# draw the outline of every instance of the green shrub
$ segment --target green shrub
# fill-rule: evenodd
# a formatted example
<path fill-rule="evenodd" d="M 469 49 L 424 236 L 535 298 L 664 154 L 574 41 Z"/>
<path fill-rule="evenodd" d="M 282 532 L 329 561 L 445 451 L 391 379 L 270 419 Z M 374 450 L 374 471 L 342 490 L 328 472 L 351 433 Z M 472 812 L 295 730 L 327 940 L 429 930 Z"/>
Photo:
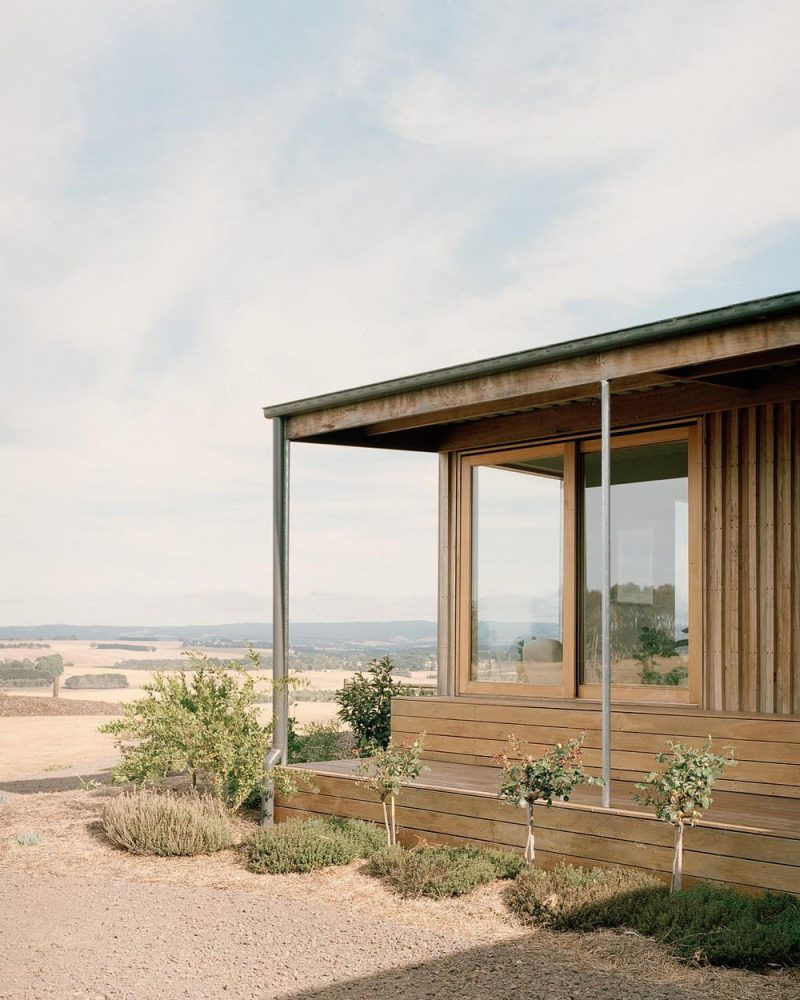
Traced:
<path fill-rule="evenodd" d="M 190 674 L 165 675 L 156 672 L 151 683 L 144 686 L 145 697 L 124 706 L 123 717 L 100 727 L 100 731 L 114 734 L 124 755 L 114 771 L 114 780 L 137 782 L 172 774 L 189 773 L 195 786 L 200 777 L 209 783 L 214 794 L 223 798 L 232 810 L 237 808 L 261 788 L 264 756 L 269 742 L 269 731 L 261 725 L 255 700 L 254 677 L 209 664 L 203 657 L 193 655 L 194 671 Z"/>
<path fill-rule="evenodd" d="M 230 847 L 235 840 L 227 811 L 222 803 L 210 797 L 178 796 L 147 791 L 140 791 L 118 796 L 108 801 L 103 808 L 102 823 L 105 833 L 114 844 L 134 854 L 166 856 L 185 856 L 209 853 Z"/>
<path fill-rule="evenodd" d="M 619 926 L 610 914 L 630 898 L 631 894 L 649 891 L 663 896 L 667 891 L 665 886 L 655 877 L 620 867 L 601 869 L 559 864 L 549 871 L 527 867 L 508 889 L 507 902 L 511 910 L 526 923 L 548 926 L 557 929 L 591 929 L 596 926 Z M 594 919 L 612 921 L 609 923 L 592 923 Z"/>
<path fill-rule="evenodd" d="M 514 879 L 524 867 L 523 857 L 508 851 L 476 847 L 421 847 L 406 851 L 398 846 L 386 847 L 369 861 L 368 872 L 382 881 L 401 896 L 443 898 L 467 894 L 479 885 L 499 879 Z"/>
<path fill-rule="evenodd" d="M 308 723 L 299 731 L 294 719 L 290 717 L 288 746 L 290 763 L 302 763 L 339 760 L 347 756 L 352 748 L 352 740 L 349 733 L 343 732 L 338 722 L 334 721 L 326 723 Z"/>
<path fill-rule="evenodd" d="M 260 830 L 243 845 L 247 868 L 260 874 L 304 873 L 334 865 L 345 865 L 359 858 L 369 858 L 383 847 L 384 839 L 381 831 L 373 824 L 357 820 L 328 817 L 322 819 L 296 819 Z"/>
<path fill-rule="evenodd" d="M 39 844 L 40 840 L 39 834 L 33 831 L 24 831 L 16 834 L 16 841 L 21 846 L 34 846 Z"/>
<path fill-rule="evenodd" d="M 124 688 L 129 686 L 127 677 L 123 674 L 117 673 L 104 673 L 100 674 L 73 675 L 64 682 L 65 689 L 101 689 Z"/>
<path fill-rule="evenodd" d="M 581 869 L 561 864 L 549 872 L 527 869 L 509 888 L 507 899 L 510 908 L 525 921 L 559 930 L 591 930 L 601 928 L 627 928 L 656 939 L 681 958 L 758 970 L 770 964 L 800 965 L 800 899 L 786 894 L 745 895 L 731 888 L 701 882 L 674 894 L 651 876 L 622 869 Z"/>
<path fill-rule="evenodd" d="M 335 699 L 339 707 L 339 716 L 352 729 L 357 749 L 365 753 L 375 748 L 386 748 L 389 744 L 391 732 L 391 698 L 409 693 L 408 689 L 392 678 L 393 662 L 389 656 L 371 662 L 366 672 L 357 673 L 351 680 L 345 681 L 343 687 L 336 694 Z"/>

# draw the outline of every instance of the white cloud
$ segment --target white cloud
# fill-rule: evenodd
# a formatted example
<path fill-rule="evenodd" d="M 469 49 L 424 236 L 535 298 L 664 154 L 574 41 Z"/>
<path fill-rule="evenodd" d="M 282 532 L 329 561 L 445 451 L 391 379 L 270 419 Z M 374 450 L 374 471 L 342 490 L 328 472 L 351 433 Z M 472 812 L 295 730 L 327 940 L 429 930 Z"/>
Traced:
<path fill-rule="evenodd" d="M 6 488 L 0 497 L 0 543 L 14 571 L 6 581 L 0 612 L 4 621 L 229 618 L 267 605 L 269 586 L 269 429 L 259 415 L 260 405 L 573 336 L 576 302 L 601 317 L 637 319 L 678 289 L 710 287 L 738 299 L 734 277 L 800 210 L 795 172 L 800 146 L 793 4 L 694 5 L 473 3 L 431 10 L 411 4 L 358 4 L 338 9 L 314 27 L 272 38 L 283 23 L 265 6 L 266 24 L 237 25 L 242 51 L 230 56 L 226 23 L 258 15 L 210 4 L 76 4 L 67 19 L 58 4 L 19 5 L 4 30 L 9 59 L 0 63 L 3 147 L 14 151 L 0 163 L 0 251 L 9 263 L 0 295 L 4 316 L 0 456 Z M 296 448 L 292 581 L 296 617 L 415 617 L 435 611 L 435 459 Z M 148 133 L 149 78 L 170 114 Z M 260 44 L 244 52 L 246 29 Z M 101 87 L 112 95 L 98 112 Z"/>

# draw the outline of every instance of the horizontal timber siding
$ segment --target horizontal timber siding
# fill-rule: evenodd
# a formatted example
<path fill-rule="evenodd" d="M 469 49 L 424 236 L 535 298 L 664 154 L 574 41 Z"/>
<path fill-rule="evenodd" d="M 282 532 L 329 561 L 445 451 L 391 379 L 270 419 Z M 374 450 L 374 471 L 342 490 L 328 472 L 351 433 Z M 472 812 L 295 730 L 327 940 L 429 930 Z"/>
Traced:
<path fill-rule="evenodd" d="M 782 800 L 800 819 L 800 719 L 740 713 L 726 715 L 692 708 L 631 706 L 612 710 L 612 778 L 627 782 L 641 781 L 644 775 L 655 767 L 654 754 L 665 749 L 668 739 L 700 746 L 711 736 L 716 747 L 733 746 L 737 763 L 716 784 L 718 791 L 744 794 L 751 803 L 761 797 Z M 585 736 L 585 762 L 590 773 L 600 774 L 600 737 L 601 715 L 599 706 L 578 702 L 524 704 L 511 699 L 437 698 L 395 698 L 392 710 L 392 733 L 398 739 L 425 733 L 425 756 L 430 760 L 462 764 L 491 765 L 493 757 L 505 748 L 509 734 L 531 745 L 534 753 L 584 732 Z"/>
<path fill-rule="evenodd" d="M 708 414 L 705 427 L 705 488 L 704 511 L 705 607 L 704 617 L 705 705 L 711 709 L 782 714 L 800 713 L 800 593 L 797 586 L 800 569 L 800 402 L 787 402 Z"/>
<path fill-rule="evenodd" d="M 430 773 L 403 789 L 396 811 L 402 840 L 408 847 L 420 842 L 495 845 L 520 850 L 526 841 L 523 811 L 500 803 L 495 795 L 486 791 L 485 768 L 432 765 Z M 614 808 L 609 811 L 575 801 L 537 809 L 537 863 L 547 867 L 559 861 L 583 864 L 619 864 L 651 871 L 668 878 L 672 860 L 672 830 L 645 812 Z M 771 889 L 800 893 L 800 837 L 784 820 L 781 828 L 758 828 L 729 823 L 704 823 L 687 833 L 685 867 L 687 879 L 708 879 L 751 889 Z M 346 816 L 382 823 L 382 811 L 373 793 L 358 783 L 342 763 L 311 765 L 317 792 L 300 792 L 289 800 L 277 799 L 276 820 L 324 815 Z M 470 775 L 477 775 L 473 782 L 482 788 L 470 787 Z"/>

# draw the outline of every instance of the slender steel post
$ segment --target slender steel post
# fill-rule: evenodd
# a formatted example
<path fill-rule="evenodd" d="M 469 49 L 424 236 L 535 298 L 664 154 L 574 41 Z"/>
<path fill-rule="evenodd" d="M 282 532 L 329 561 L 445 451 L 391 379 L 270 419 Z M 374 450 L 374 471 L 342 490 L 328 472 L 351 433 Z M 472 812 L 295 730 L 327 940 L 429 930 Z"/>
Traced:
<path fill-rule="evenodd" d="M 602 806 L 608 809 L 611 801 L 611 602 L 610 598 L 611 582 L 611 488 L 610 465 L 610 392 L 609 381 L 605 378 L 601 383 L 601 552 L 602 574 L 601 584 L 602 600 L 601 644 L 602 680 L 601 740 L 602 754 L 602 776 L 604 783 L 602 790 Z"/>
<path fill-rule="evenodd" d="M 289 541 L 289 447 L 284 418 L 276 416 L 273 420 L 273 682 L 273 711 L 274 719 L 273 748 L 280 749 L 282 763 L 288 762 L 288 690 L 286 682 L 288 674 L 289 618 L 289 585 L 288 581 Z"/>

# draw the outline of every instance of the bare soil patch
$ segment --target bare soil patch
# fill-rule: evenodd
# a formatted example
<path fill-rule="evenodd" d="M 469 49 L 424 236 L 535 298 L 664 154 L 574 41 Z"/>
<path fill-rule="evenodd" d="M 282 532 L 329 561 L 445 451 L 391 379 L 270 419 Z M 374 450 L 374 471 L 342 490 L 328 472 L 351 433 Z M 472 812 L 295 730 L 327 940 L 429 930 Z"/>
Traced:
<path fill-rule="evenodd" d="M 0 997 L 95 996 L 218 996 L 220 969 L 230 969 L 226 996 L 258 997 L 291 996 L 336 1000 L 346 997 L 495 997 L 616 997 L 622 1000 L 703 997 L 719 1000 L 788 1000 L 800 996 L 800 974 L 783 972 L 765 976 L 730 970 L 690 967 L 671 958 L 659 946 L 636 935 L 608 932 L 580 935 L 525 930 L 504 908 L 502 883 L 483 887 L 466 897 L 437 901 L 429 899 L 401 900 L 363 872 L 363 862 L 306 875 L 261 876 L 246 871 L 236 850 L 195 858 L 151 858 L 131 856 L 109 845 L 98 824 L 104 799 L 119 790 L 102 786 L 52 793 L 11 794 L 0 805 L 0 897 L 0 938 L 21 920 L 15 909 L 35 905 L 23 888 L 72 910 L 58 918 L 58 927 L 74 926 L 68 947 L 59 949 L 61 965 L 68 970 L 74 954 L 73 982 L 91 982 L 85 993 L 2 992 Z M 158 972 L 189 969 L 182 943 L 171 937 L 176 950 L 168 954 L 169 927 L 182 926 L 212 947 L 215 965 L 204 981 L 194 978 L 205 966 L 201 960 L 186 982 L 186 993 L 158 990 L 158 977 L 132 985 L 137 961 Z M 85 893 L 92 894 L 94 908 L 109 918 L 101 922 L 93 958 L 87 958 L 80 906 Z M 291 927 L 294 939 L 276 952 L 266 944 L 276 927 Z M 18 982 L 30 985 L 28 953 L 20 959 Z M 17 832 L 38 832 L 39 844 L 19 846 Z M 241 837 L 254 828 L 255 817 L 237 820 Z M 117 908 L 124 907 L 124 932 L 114 928 Z M 217 934 L 206 922 L 228 926 L 231 933 Z M 105 968 L 117 978 L 103 981 Z M 0 983 L 13 981 L 0 970 Z"/>
<path fill-rule="evenodd" d="M 96 700 L 35 697 L 15 694 L 11 695 L 0 692 L 0 717 L 43 716 L 67 716 L 78 715 L 105 716 L 122 714 L 122 706 L 118 703 Z"/>

